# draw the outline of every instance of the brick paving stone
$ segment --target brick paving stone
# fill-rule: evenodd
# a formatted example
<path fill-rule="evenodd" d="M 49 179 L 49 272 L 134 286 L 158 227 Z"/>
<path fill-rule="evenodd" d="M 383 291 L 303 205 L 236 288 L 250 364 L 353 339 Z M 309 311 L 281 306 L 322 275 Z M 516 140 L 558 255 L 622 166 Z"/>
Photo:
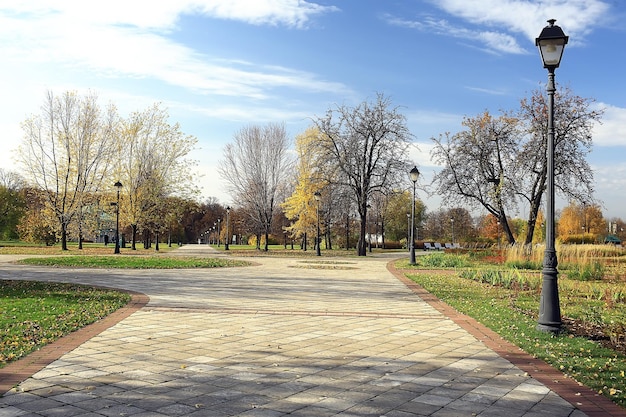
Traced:
<path fill-rule="evenodd" d="M 0 262 L 0 278 L 75 282 L 120 288 L 135 292 L 133 306 L 98 323 L 96 327 L 59 342 L 43 359 L 0 370 L 0 383 L 28 372 L 15 387 L 5 385 L 7 393 L 0 398 L 0 416 L 92 415 L 107 416 L 251 416 L 266 417 L 291 416 L 380 416 L 393 417 L 426 416 L 557 416 L 578 417 L 591 416 L 607 404 L 589 394 L 573 401 L 573 394 L 528 371 L 502 348 L 506 343 L 470 319 L 459 315 L 387 267 L 389 258 L 345 259 L 341 264 L 351 269 L 317 269 L 314 260 L 258 257 L 253 267 L 171 271 L 69 270 L 27 267 Z M 223 256 L 204 245 L 186 245 L 174 252 L 186 256 Z M 621 409 L 608 407 L 609 416 L 624 415 Z M 533 369 L 545 369 L 534 361 Z"/>

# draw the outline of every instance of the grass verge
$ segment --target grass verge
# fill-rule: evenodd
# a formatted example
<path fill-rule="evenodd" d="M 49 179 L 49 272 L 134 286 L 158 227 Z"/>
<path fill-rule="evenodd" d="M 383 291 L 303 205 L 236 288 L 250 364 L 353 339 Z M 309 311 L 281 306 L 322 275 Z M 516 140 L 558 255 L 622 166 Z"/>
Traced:
<path fill-rule="evenodd" d="M 458 274 L 442 273 L 416 273 L 406 272 L 407 277 L 419 284 L 440 299 L 464 314 L 472 317 L 533 356 L 541 359 L 583 384 L 604 395 L 622 407 L 626 407 L 625 377 L 626 367 L 626 356 L 585 338 L 567 334 L 554 335 L 536 330 L 537 318 L 528 314 L 526 308 L 520 308 L 517 304 L 528 305 L 530 299 L 534 305 L 539 306 L 538 294 L 534 291 L 521 292 L 462 278 Z"/>
<path fill-rule="evenodd" d="M 73 284 L 50 283 L 10 280 L 0 280 L 0 367 L 20 358 L 50 342 L 103 318 L 128 303 L 131 297 L 128 293 Z"/>
<path fill-rule="evenodd" d="M 178 269 L 201 268 L 232 267 L 235 266 L 246 266 L 250 263 L 230 259 L 212 258 L 191 258 L 152 256 L 113 256 L 64 256 L 22 259 L 19 263 L 30 265 L 63 267 L 106 268 L 129 269 Z"/>

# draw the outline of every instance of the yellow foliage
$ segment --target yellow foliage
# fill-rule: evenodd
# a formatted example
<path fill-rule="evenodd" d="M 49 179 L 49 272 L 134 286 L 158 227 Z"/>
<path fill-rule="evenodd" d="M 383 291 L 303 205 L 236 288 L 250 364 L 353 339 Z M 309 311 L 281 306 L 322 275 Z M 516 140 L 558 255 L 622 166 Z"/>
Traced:
<path fill-rule="evenodd" d="M 317 175 L 317 166 L 314 162 L 315 158 L 313 144 L 320 139 L 320 132 L 315 128 L 309 128 L 302 134 L 297 136 L 295 143 L 298 156 L 297 175 L 297 183 L 291 196 L 288 197 L 282 205 L 285 212 L 285 216 L 292 221 L 291 227 L 286 228 L 292 232 L 292 236 L 299 236 L 307 232 L 311 233 L 315 230 L 317 217 L 317 202 L 314 196 L 315 192 L 322 192 L 324 185 Z"/>

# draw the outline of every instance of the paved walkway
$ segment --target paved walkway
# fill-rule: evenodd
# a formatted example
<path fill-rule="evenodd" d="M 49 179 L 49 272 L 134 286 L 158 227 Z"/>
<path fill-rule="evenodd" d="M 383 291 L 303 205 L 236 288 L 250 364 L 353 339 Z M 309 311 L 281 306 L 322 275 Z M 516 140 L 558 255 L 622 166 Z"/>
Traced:
<path fill-rule="evenodd" d="M 619 407 L 572 382 L 503 342 L 470 319 L 462 316 L 387 270 L 388 258 L 332 259 L 325 258 L 295 259 L 254 257 L 255 266 L 207 270 L 140 271 L 60 269 L 27 267 L 0 262 L 0 279 L 25 279 L 75 282 L 121 288 L 145 294 L 150 298 L 136 296 L 134 305 L 1 371 L 0 384 L 17 376 L 20 383 L 0 398 L 0 416 L 259 416 L 381 416 L 392 417 L 419 416 L 504 416 L 511 417 L 624 415 Z M 191 244 L 176 250 L 181 255 L 207 255 L 211 248 Z"/>

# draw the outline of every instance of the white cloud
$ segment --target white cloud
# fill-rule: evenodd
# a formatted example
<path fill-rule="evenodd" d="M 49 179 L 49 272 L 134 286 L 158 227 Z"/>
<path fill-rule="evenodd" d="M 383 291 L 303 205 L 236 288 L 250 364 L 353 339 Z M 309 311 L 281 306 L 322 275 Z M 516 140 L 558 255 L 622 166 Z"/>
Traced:
<path fill-rule="evenodd" d="M 318 79 L 314 74 L 280 67 L 262 67 L 240 61 L 214 60 L 168 38 L 168 33 L 175 29 L 178 18 L 185 13 L 201 13 L 220 18 L 236 19 L 254 23 L 281 24 L 300 27 L 313 15 L 335 9 L 297 0 L 218 0 L 164 2 L 116 0 L 104 3 L 77 1 L 56 2 L 54 6 L 43 6 L 35 1 L 0 6 L 0 53 L 5 59 L 38 65 L 57 66 L 64 69 L 81 68 L 109 78 L 130 77 L 141 79 L 155 79 L 199 93 L 265 99 L 272 89 L 281 88 L 300 89 L 309 92 L 335 92 L 347 89 L 342 85 Z"/>
<path fill-rule="evenodd" d="M 284 25 L 290 27 L 304 27 L 314 15 L 338 11 L 338 7 L 321 5 L 312 2 L 301 0 L 184 0 L 156 2 L 152 0 L 110 0 L 106 2 L 88 2 L 81 0 L 58 0 L 54 2 L 35 0 L 26 0 L 18 2 L 11 2 L 0 6 L 0 12 L 9 13 L 16 17 L 29 17 L 29 19 L 44 19 L 48 16 L 55 16 L 56 19 L 63 18 L 68 22 L 84 22 L 90 25 L 125 25 L 145 29 L 169 30 L 173 29 L 181 15 L 195 13 L 220 19 L 238 20 L 253 24 Z"/>
<path fill-rule="evenodd" d="M 449 36 L 454 38 L 480 42 L 485 45 L 484 49 L 488 52 L 508 53 L 519 54 L 525 53 L 525 50 L 517 42 L 515 38 L 501 31 L 495 31 L 473 30 L 453 25 L 453 24 L 446 20 L 437 20 L 430 17 L 426 17 L 420 21 L 388 16 L 384 18 L 391 24 L 425 31 L 443 36 Z"/>
<path fill-rule="evenodd" d="M 604 114 L 601 120 L 602 124 L 596 124 L 593 129 L 593 142 L 595 146 L 626 146 L 626 108 L 622 108 L 603 103 L 597 103 L 598 108 L 604 109 Z"/>
<path fill-rule="evenodd" d="M 318 4 L 300 0 L 207 0 L 200 3 L 199 8 L 203 13 L 224 19 L 241 20 L 253 24 L 257 24 L 284 25 L 294 27 L 304 27 L 312 16 L 323 13 L 337 11 L 338 8 L 331 6 L 323 6 Z"/>
<path fill-rule="evenodd" d="M 575 39 L 581 38 L 593 28 L 609 10 L 609 6 L 606 2 L 599 0 L 541 0 L 532 2 L 523 0 L 433 0 L 432 3 L 437 7 L 453 15 L 464 19 L 474 24 L 485 25 L 498 28 L 502 30 L 524 34 L 529 40 L 534 41 L 546 24 L 547 19 L 555 18 L 564 31 Z"/>
<path fill-rule="evenodd" d="M 526 52 L 527 48 L 519 43 L 531 45 L 527 40 L 533 43 L 548 19 L 555 18 L 574 44 L 579 43 L 602 18 L 607 18 L 610 7 L 606 2 L 599 0 L 541 0 L 537 1 L 511 0 L 430 0 L 435 7 L 476 27 L 471 28 L 443 19 L 437 19 L 429 16 L 416 20 L 386 16 L 387 21 L 391 24 L 408 27 L 444 36 L 449 36 L 482 44 L 487 52 L 521 54 Z M 517 35 L 525 36 L 526 40 L 518 42 Z"/>

